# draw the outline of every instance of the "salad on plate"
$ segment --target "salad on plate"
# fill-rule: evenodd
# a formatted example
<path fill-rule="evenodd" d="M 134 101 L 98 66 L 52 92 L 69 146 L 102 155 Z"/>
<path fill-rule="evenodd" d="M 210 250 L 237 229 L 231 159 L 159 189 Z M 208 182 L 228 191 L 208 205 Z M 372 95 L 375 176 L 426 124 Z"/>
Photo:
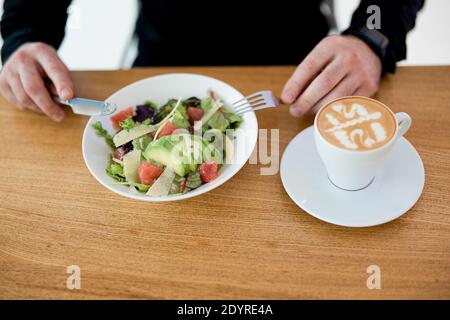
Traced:
<path fill-rule="evenodd" d="M 211 90 L 205 98 L 169 99 L 162 107 L 148 100 L 135 107 L 129 107 L 111 117 L 112 125 L 116 132 L 112 135 L 104 129 L 101 122 L 94 122 L 93 127 L 98 136 L 104 137 L 105 141 L 111 148 L 110 160 L 106 168 L 106 173 L 118 184 L 122 184 L 150 196 L 166 196 L 172 194 L 186 193 L 216 179 L 220 174 L 220 168 L 233 157 L 234 143 L 234 130 L 238 128 L 244 119 L 225 106 L 223 101 Z"/>

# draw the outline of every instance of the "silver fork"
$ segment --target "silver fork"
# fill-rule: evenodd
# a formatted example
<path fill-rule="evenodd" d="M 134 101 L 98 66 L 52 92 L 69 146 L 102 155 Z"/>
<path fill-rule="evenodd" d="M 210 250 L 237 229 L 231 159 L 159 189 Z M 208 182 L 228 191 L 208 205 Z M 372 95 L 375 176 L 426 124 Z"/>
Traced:
<path fill-rule="evenodd" d="M 233 103 L 234 110 L 236 114 L 241 115 L 247 112 L 261 110 L 259 109 L 273 108 L 279 106 L 280 102 L 278 98 L 269 90 L 263 90 L 265 91 L 260 91 L 252 94 L 237 101 Z"/>

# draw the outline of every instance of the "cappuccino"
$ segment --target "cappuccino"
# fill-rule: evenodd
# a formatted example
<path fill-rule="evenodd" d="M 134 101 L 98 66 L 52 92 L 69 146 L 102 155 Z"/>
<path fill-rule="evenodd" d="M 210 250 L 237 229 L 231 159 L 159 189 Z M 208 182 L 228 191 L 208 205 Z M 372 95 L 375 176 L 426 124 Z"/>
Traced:
<path fill-rule="evenodd" d="M 382 103 L 369 98 L 356 96 L 344 97 L 331 101 L 320 110 L 317 116 L 317 127 L 320 134 L 325 140 L 339 148 L 356 151 L 366 151 L 378 148 L 389 142 L 395 135 L 397 128 L 397 121 L 392 111 Z"/>

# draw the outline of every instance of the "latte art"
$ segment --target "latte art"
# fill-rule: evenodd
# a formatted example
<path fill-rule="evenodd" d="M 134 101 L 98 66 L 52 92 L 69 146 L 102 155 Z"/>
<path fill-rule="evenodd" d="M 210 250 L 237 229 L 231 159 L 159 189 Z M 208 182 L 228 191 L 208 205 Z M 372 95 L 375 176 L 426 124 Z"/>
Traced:
<path fill-rule="evenodd" d="M 337 146 L 345 149 L 358 151 L 374 149 L 386 144 L 394 135 L 396 128 L 396 120 L 391 111 L 380 102 L 368 98 L 360 97 L 345 97 L 331 102 L 321 110 L 317 116 L 317 123 L 319 131 L 324 138 L 331 143 Z"/>

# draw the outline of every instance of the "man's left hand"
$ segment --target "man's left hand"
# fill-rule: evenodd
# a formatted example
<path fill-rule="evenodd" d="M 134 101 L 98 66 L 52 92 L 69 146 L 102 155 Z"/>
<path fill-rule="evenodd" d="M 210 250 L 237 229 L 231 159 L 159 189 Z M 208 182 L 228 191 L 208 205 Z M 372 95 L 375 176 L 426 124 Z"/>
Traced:
<path fill-rule="evenodd" d="M 281 97 L 282 101 L 286 104 L 290 104 L 290 112 L 295 117 L 300 117 L 307 113 L 315 113 L 326 103 L 338 97 L 351 95 L 372 96 L 378 90 L 382 69 L 382 65 L 379 58 L 370 47 L 357 37 L 344 35 L 346 36 L 330 36 L 323 39 L 300 64 L 285 85 Z"/>

